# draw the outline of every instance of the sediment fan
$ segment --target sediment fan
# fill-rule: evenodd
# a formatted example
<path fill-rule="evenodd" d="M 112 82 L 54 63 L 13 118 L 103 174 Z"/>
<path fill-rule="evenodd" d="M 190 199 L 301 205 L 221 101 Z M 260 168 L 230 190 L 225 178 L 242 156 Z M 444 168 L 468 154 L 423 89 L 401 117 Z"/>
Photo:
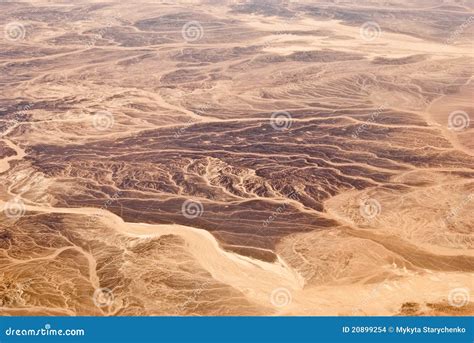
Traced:
<path fill-rule="evenodd" d="M 376 7 L 370 2 L 335 2 L 322 5 L 312 1 L 223 3 L 209 0 L 199 3 L 108 3 L 54 4 L 0 3 L 0 22 L 6 24 L 0 46 L 0 315 L 473 315 L 474 306 L 470 298 L 474 273 L 473 236 L 474 147 L 472 137 L 472 8 L 465 4 L 444 4 L 440 1 L 391 2 Z"/>

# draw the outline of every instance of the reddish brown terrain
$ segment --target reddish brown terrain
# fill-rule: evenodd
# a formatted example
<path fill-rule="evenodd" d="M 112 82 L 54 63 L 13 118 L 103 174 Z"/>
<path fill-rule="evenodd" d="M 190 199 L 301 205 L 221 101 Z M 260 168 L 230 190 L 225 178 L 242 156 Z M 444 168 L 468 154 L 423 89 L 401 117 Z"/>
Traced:
<path fill-rule="evenodd" d="M 474 166 L 473 55 L 474 13 L 472 2 L 431 0 L 374 2 L 370 1 L 210 1 L 126 2 L 0 2 L 0 256 L 0 315 L 474 315 Z"/>

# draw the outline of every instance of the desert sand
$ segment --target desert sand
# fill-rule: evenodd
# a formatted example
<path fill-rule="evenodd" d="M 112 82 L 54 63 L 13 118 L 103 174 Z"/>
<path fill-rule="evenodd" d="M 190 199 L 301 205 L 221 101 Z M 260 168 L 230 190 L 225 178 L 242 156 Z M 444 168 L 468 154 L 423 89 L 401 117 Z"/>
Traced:
<path fill-rule="evenodd" d="M 474 315 L 474 227 L 473 58 L 474 10 L 468 1 L 417 0 L 376 3 L 369 1 L 185 1 L 124 3 L 120 2 L 0 3 L 0 71 L 0 315 L 379 315 Z"/>

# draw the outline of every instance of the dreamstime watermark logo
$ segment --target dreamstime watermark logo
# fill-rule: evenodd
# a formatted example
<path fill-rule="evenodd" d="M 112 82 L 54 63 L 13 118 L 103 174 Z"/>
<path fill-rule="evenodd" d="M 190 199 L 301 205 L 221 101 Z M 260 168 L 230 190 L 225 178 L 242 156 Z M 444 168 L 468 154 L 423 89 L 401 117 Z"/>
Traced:
<path fill-rule="evenodd" d="M 451 112 L 448 118 L 448 128 L 453 131 L 459 132 L 464 130 L 468 128 L 470 124 L 470 118 L 468 114 L 467 113 L 463 111 L 458 110 L 456 111 Z"/>
<path fill-rule="evenodd" d="M 44 327 L 38 328 L 14 328 L 10 327 L 5 330 L 5 335 L 8 336 L 85 336 L 85 329 L 53 329 L 49 323 L 44 325 Z"/>
<path fill-rule="evenodd" d="M 34 104 L 33 103 L 29 103 L 27 104 L 18 106 L 17 109 L 17 113 L 16 111 L 15 116 L 23 117 L 27 115 L 28 111 L 30 111 Z"/>
<path fill-rule="evenodd" d="M 363 24 L 360 28 L 360 36 L 363 40 L 368 41 L 373 41 L 378 38 L 380 37 L 382 31 L 380 25 L 377 23 L 372 21 L 368 21 Z"/>
<path fill-rule="evenodd" d="M 22 24 L 18 22 L 10 22 L 5 25 L 4 30 L 4 35 L 7 40 L 12 41 L 17 41 L 24 40 L 26 35 L 26 30 L 23 24 Z"/>
<path fill-rule="evenodd" d="M 352 316 L 356 315 L 361 311 L 369 304 L 375 300 L 378 297 L 382 296 L 384 289 L 392 292 L 396 291 L 397 292 L 404 288 L 409 288 L 407 289 L 412 290 L 413 281 L 408 279 L 407 284 L 409 285 L 404 286 L 404 285 L 395 280 L 384 280 L 384 281 L 375 285 L 367 295 L 367 296 L 360 301 L 357 305 L 352 308 Z"/>
<path fill-rule="evenodd" d="M 89 40 L 85 45 L 89 48 L 94 47 L 98 40 L 105 38 L 104 37 L 107 32 L 114 24 L 113 20 L 117 20 L 116 21 L 121 19 L 121 17 L 120 13 L 115 13 L 108 17 L 109 18 L 105 26 L 105 27 L 100 28 L 97 33 L 93 34 L 91 40 Z"/>
<path fill-rule="evenodd" d="M 113 203 L 119 199 L 122 194 L 122 191 L 117 191 L 119 192 L 114 193 L 110 198 L 106 200 L 102 206 L 101 205 L 100 210 L 107 210 Z M 98 215 L 94 215 L 87 218 L 85 227 L 91 227 L 91 226 L 96 224 L 98 221 L 100 217 Z M 128 187 L 128 183 L 124 183 L 124 187 Z"/>
<path fill-rule="evenodd" d="M 201 295 L 206 289 L 206 287 L 212 285 L 212 283 L 208 281 L 207 281 L 200 285 L 201 286 L 197 289 L 193 290 L 191 296 L 184 302 L 176 307 L 176 310 L 180 313 L 190 309 L 191 308 L 193 308 L 192 304 L 196 302 Z"/>
<path fill-rule="evenodd" d="M 262 226 L 262 227 L 266 227 L 272 223 L 278 216 L 286 210 L 287 206 L 289 206 L 289 202 L 285 202 L 274 211 L 267 219 L 263 221 Z M 295 191 L 291 193 L 288 196 L 289 199 L 299 201 L 299 194 Z"/>
<path fill-rule="evenodd" d="M 457 307 L 462 307 L 468 304 L 470 300 L 470 294 L 469 289 L 465 288 L 455 288 L 450 291 L 448 297 L 448 302 L 450 306 Z"/>
<path fill-rule="evenodd" d="M 114 301 L 114 297 L 113 293 L 110 289 L 106 288 L 99 288 L 94 291 L 93 298 L 93 300 L 94 304 L 98 307 L 104 307 L 112 305 Z"/>
<path fill-rule="evenodd" d="M 285 111 L 276 111 L 278 112 L 273 112 L 271 116 L 270 123 L 273 129 L 281 131 L 282 130 L 287 130 L 291 127 L 292 123 L 292 117 L 290 113 Z"/>
<path fill-rule="evenodd" d="M 9 218 L 17 219 L 21 217 L 25 214 L 26 210 L 26 208 L 24 202 L 20 199 L 15 198 L 6 202 L 3 208 L 3 213 Z"/>
<path fill-rule="evenodd" d="M 114 123 L 115 123 L 113 114 L 108 111 L 103 110 L 96 112 L 93 116 L 92 121 L 94 128 L 100 131 L 104 131 L 109 129 L 113 127 Z"/>
<path fill-rule="evenodd" d="M 357 139 L 361 133 L 365 131 L 370 124 L 374 122 L 378 117 L 385 109 L 385 105 L 381 105 L 380 107 L 375 110 L 377 111 L 372 112 L 368 120 L 363 124 L 357 127 L 355 131 L 352 135 L 353 139 Z"/>
<path fill-rule="evenodd" d="M 18 125 L 25 122 L 28 115 L 28 110 L 29 112 L 32 108 L 34 104 L 33 103 L 29 103 L 24 105 L 20 105 L 17 107 L 17 111 L 13 114 L 13 120 L 8 123 L 4 127 L 4 131 L 0 133 L 0 138 L 7 135 L 8 133 Z M 30 126 L 34 127 L 34 123 L 30 122 Z"/>
<path fill-rule="evenodd" d="M 191 118 L 181 127 L 177 130 L 175 131 L 174 136 L 175 138 L 179 138 L 180 136 L 184 134 L 187 129 L 194 124 L 199 122 L 199 121 L 193 118 Z M 193 112 L 198 115 L 205 115 L 205 111 L 210 108 L 210 104 L 206 102 L 206 104 L 200 106 L 195 110 Z"/>
<path fill-rule="evenodd" d="M 204 211 L 204 208 L 202 203 L 196 200 L 187 200 L 182 204 L 181 211 L 183 215 L 183 216 L 189 219 L 194 219 L 201 216 Z"/>
<path fill-rule="evenodd" d="M 190 21 L 186 23 L 183 26 L 181 31 L 183 39 L 187 42 L 194 42 L 199 40 L 203 38 L 204 34 L 204 29 L 202 25 L 197 21 Z"/>
<path fill-rule="evenodd" d="M 366 218 L 367 219 L 372 219 L 379 215 L 381 211 L 381 205 L 376 199 L 370 198 L 365 198 L 367 199 L 362 199 L 360 202 L 359 211 L 362 217 Z"/>
<path fill-rule="evenodd" d="M 288 289 L 283 287 L 281 287 L 274 289 L 271 293 L 270 298 L 270 302 L 271 302 L 273 306 L 281 308 L 287 306 L 291 303 L 292 299 L 291 293 Z"/>
<path fill-rule="evenodd" d="M 470 17 L 459 26 L 458 26 L 456 30 L 450 34 L 449 38 L 446 40 L 445 44 L 450 44 L 456 41 L 463 32 L 471 25 L 474 20 L 474 16 L 470 16 Z"/>
<path fill-rule="evenodd" d="M 468 204 L 470 202 L 474 199 L 474 193 L 470 194 L 466 197 L 456 206 L 448 211 L 444 217 L 443 220 L 446 225 L 450 224 L 458 215 Z"/>
<path fill-rule="evenodd" d="M 174 136 L 177 140 L 181 135 L 185 134 L 185 131 L 191 126 L 197 122 L 198 121 L 192 118 L 191 119 L 187 121 L 184 125 L 177 130 L 175 131 Z"/>

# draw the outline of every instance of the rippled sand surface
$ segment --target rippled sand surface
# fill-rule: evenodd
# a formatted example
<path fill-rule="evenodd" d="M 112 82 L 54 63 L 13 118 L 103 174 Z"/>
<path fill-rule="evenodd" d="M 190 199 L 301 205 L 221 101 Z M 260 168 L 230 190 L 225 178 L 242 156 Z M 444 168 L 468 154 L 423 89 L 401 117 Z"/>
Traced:
<path fill-rule="evenodd" d="M 154 3 L 62 2 L 0 3 L 0 311 L 1 315 L 474 315 L 474 163 L 473 58 L 474 10 L 469 1 L 390 1 L 377 5 L 369 1 L 210 1 Z"/>

